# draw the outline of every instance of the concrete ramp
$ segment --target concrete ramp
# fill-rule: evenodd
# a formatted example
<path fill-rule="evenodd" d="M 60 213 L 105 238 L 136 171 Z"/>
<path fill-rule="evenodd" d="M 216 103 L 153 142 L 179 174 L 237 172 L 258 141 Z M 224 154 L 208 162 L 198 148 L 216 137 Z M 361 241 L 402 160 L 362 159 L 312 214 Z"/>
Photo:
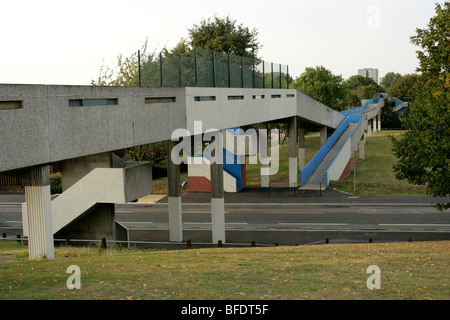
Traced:
<path fill-rule="evenodd" d="M 356 148 L 367 127 L 367 123 L 366 116 L 362 115 L 350 115 L 344 120 L 338 128 L 301 172 L 301 189 L 312 190 L 326 189 L 330 181 L 337 180 L 340 178 L 352 156 L 353 152 Z"/>
<path fill-rule="evenodd" d="M 320 189 L 325 190 L 328 184 L 327 181 L 327 171 L 341 151 L 344 145 L 351 136 L 357 124 L 351 122 L 338 140 L 326 155 L 322 161 L 314 172 L 308 180 L 305 185 L 302 186 L 302 189 L 309 189 L 311 190 L 316 189 Z"/>

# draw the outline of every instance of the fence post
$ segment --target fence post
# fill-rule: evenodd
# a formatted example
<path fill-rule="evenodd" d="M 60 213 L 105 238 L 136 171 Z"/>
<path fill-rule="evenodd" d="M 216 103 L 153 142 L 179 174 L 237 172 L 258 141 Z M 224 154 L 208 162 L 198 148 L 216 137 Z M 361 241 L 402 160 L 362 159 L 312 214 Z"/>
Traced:
<path fill-rule="evenodd" d="M 263 74 L 262 80 L 263 84 L 263 88 L 265 88 L 265 63 L 266 62 L 262 61 L 262 65 L 263 71 L 262 76 Z"/>
<path fill-rule="evenodd" d="M 106 249 L 106 239 L 104 236 L 101 240 L 101 247 L 102 249 Z"/>
<path fill-rule="evenodd" d="M 163 74 L 162 59 L 162 53 L 161 51 L 159 56 L 160 58 L 160 87 L 164 86 L 163 85 Z"/>
<path fill-rule="evenodd" d="M 195 87 L 199 86 L 198 85 L 198 72 L 197 55 L 197 48 L 194 48 L 194 67 L 195 71 L 194 69 L 195 83 Z"/>
<path fill-rule="evenodd" d="M 280 63 L 279 68 L 279 88 L 282 89 L 282 67 Z"/>
<path fill-rule="evenodd" d="M 140 54 L 140 50 L 138 50 L 138 71 L 139 83 L 139 87 L 141 87 L 141 65 Z"/>
<path fill-rule="evenodd" d="M 289 66 L 287 66 L 287 73 L 286 78 L 287 88 L 285 89 L 289 89 Z"/>
<path fill-rule="evenodd" d="M 187 240 L 187 249 L 191 249 L 191 240 Z"/>
<path fill-rule="evenodd" d="M 181 72 L 181 56 L 178 56 L 178 77 L 179 87 L 182 87 Z"/>
<path fill-rule="evenodd" d="M 228 62 L 228 87 L 231 88 L 231 67 L 230 54 L 227 54 Z"/>
<path fill-rule="evenodd" d="M 211 51 L 212 59 L 212 70 L 213 84 L 214 89 L 216 86 L 215 68 L 215 58 L 214 51 Z"/>
<path fill-rule="evenodd" d="M 271 85 L 272 83 L 271 87 L 273 90 L 274 86 L 274 79 L 273 75 L 274 77 L 273 68 L 273 63 L 271 63 Z"/>
<path fill-rule="evenodd" d="M 244 88 L 244 71 L 243 60 L 243 56 L 241 56 L 241 87 Z"/>

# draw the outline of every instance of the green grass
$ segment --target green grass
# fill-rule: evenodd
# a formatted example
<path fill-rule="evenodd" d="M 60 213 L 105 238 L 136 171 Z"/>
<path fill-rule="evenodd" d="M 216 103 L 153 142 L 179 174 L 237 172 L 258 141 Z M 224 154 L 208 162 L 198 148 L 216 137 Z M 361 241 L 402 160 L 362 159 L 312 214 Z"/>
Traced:
<path fill-rule="evenodd" d="M 278 172 L 274 175 L 270 176 L 270 185 L 274 187 L 279 186 L 283 186 L 285 187 L 289 185 L 288 179 L 289 175 L 289 162 L 288 139 L 282 144 L 280 144 L 279 151 L 279 168 Z M 306 163 L 310 160 L 320 148 L 320 137 L 319 133 L 307 133 L 305 136 L 305 144 L 306 152 L 305 159 Z M 260 164 L 250 164 L 247 158 L 246 172 L 247 176 L 246 179 L 248 187 L 260 187 Z"/>
<path fill-rule="evenodd" d="M 359 195 L 380 195 L 403 194 L 425 194 L 425 186 L 419 186 L 410 184 L 406 181 L 396 179 L 394 174 L 393 165 L 397 163 L 397 160 L 393 154 L 392 149 L 392 144 L 388 136 L 393 136 L 398 137 L 402 135 L 403 131 L 381 131 L 366 139 L 365 152 L 365 160 L 360 160 L 356 161 L 356 193 L 354 187 L 354 163 L 353 161 L 351 175 L 342 181 L 330 183 L 330 187 L 339 190 L 350 193 L 355 193 Z"/>
<path fill-rule="evenodd" d="M 183 299 L 216 300 L 315 299 L 353 299 L 357 300 L 372 299 L 400 300 L 405 299 L 448 299 L 450 295 L 448 267 L 450 263 L 450 242 L 385 243 L 301 246 L 261 248 L 218 248 L 166 251 L 147 251 L 134 249 L 108 250 L 89 248 L 56 247 L 57 258 L 52 260 L 38 260 L 32 261 L 24 259 L 0 262 L 0 299 L 68 300 L 121 299 L 164 300 Z M 81 271 L 81 290 L 69 290 L 65 284 L 69 276 L 66 271 L 70 265 L 78 265 Z M 369 276 L 366 271 L 372 264 L 381 268 L 381 290 L 369 290 L 365 284 Z M 23 252 L 25 246 L 15 243 L 0 242 L 0 255 L 6 253 Z"/>
<path fill-rule="evenodd" d="M 382 131 L 374 134 L 366 139 L 365 152 L 365 160 L 352 161 L 352 170 L 350 175 L 342 181 L 331 182 L 329 187 L 341 191 L 353 194 L 364 195 L 419 194 L 426 194 L 425 186 L 412 185 L 406 181 L 396 179 L 394 174 L 393 165 L 398 162 L 392 151 L 392 144 L 388 136 L 390 135 L 398 137 L 402 135 L 403 131 Z M 274 175 L 270 176 L 270 185 L 273 187 L 281 187 L 289 185 L 288 179 L 289 173 L 288 138 L 284 143 L 280 145 L 279 152 L 279 171 Z M 320 148 L 320 138 L 319 133 L 309 133 L 305 135 L 306 157 L 306 163 L 310 160 Z M 247 187 L 260 187 L 260 164 L 250 164 L 247 157 L 246 174 Z M 167 177 L 153 180 L 154 194 L 167 194 L 168 190 L 167 183 Z M 354 165 L 356 162 L 356 191 L 354 187 Z M 187 178 L 187 172 L 181 172 L 181 179 Z M 359 155 L 356 151 L 355 156 Z M 183 191 L 187 191 L 186 187 Z"/>

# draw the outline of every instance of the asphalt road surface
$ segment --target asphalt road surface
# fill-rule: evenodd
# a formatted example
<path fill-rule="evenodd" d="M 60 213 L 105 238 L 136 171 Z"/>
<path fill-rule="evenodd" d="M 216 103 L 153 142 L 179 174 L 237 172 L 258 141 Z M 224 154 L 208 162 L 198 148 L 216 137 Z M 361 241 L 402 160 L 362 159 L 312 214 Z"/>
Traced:
<path fill-rule="evenodd" d="M 272 243 L 278 239 L 283 243 L 311 243 L 327 238 L 350 242 L 355 241 L 365 241 L 370 237 L 381 241 L 416 240 L 450 240 L 450 211 L 439 212 L 431 205 L 438 200 L 423 196 L 355 197 L 337 192 L 329 191 L 319 193 L 300 194 L 278 193 L 250 190 L 242 193 L 225 195 L 225 219 L 227 234 L 227 242 L 245 242 L 253 239 L 262 243 Z M 116 205 L 116 220 L 130 231 L 130 240 L 168 241 L 168 213 L 167 198 L 155 203 L 133 203 Z M 210 194 L 183 194 L 183 228 L 185 236 L 201 242 L 210 242 L 211 224 Z M 10 197 L 3 195 L 0 199 L 0 232 L 13 236 L 22 232 L 21 200 L 20 196 Z"/>

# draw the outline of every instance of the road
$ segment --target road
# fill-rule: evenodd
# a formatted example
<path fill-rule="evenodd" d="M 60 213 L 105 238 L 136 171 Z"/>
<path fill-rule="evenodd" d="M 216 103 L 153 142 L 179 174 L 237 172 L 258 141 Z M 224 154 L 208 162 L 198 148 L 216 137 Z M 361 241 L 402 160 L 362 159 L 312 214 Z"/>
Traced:
<path fill-rule="evenodd" d="M 225 218 L 227 234 L 227 242 L 247 242 L 251 239 L 264 243 L 273 243 L 274 239 L 288 244 L 299 243 L 311 243 L 321 239 L 330 238 L 342 241 L 366 241 L 369 237 L 381 241 L 405 241 L 411 238 L 418 241 L 435 240 L 450 240 L 450 211 L 439 212 L 431 204 L 430 198 L 422 196 L 374 197 L 354 197 L 344 194 L 327 191 L 318 196 L 271 196 L 263 192 L 243 192 L 236 194 L 225 194 Z M 163 199 L 157 203 L 133 203 L 116 205 L 116 220 L 129 230 L 130 240 L 168 241 L 168 203 Z M 184 238 L 199 241 L 210 242 L 211 234 L 211 214 L 208 194 L 183 194 L 183 222 Z M 21 209 L 20 198 L 12 198 L 0 197 L 0 232 L 14 237 L 22 232 Z"/>
<path fill-rule="evenodd" d="M 254 204 L 227 203 L 225 210 L 225 220 L 227 229 L 270 229 L 275 228 L 284 229 L 290 228 L 304 230 L 331 229 L 346 230 L 416 230 L 439 231 L 450 231 L 450 214 L 439 212 L 431 206 L 418 204 L 406 207 L 400 204 L 384 204 L 380 205 L 372 204 L 347 205 L 339 204 L 300 204 L 288 203 L 282 204 L 276 203 Z M 116 220 L 129 228 L 167 228 L 168 222 L 167 203 L 148 205 L 116 205 Z M 211 228 L 211 213 L 209 204 L 183 204 L 183 227 L 188 228 Z"/>

